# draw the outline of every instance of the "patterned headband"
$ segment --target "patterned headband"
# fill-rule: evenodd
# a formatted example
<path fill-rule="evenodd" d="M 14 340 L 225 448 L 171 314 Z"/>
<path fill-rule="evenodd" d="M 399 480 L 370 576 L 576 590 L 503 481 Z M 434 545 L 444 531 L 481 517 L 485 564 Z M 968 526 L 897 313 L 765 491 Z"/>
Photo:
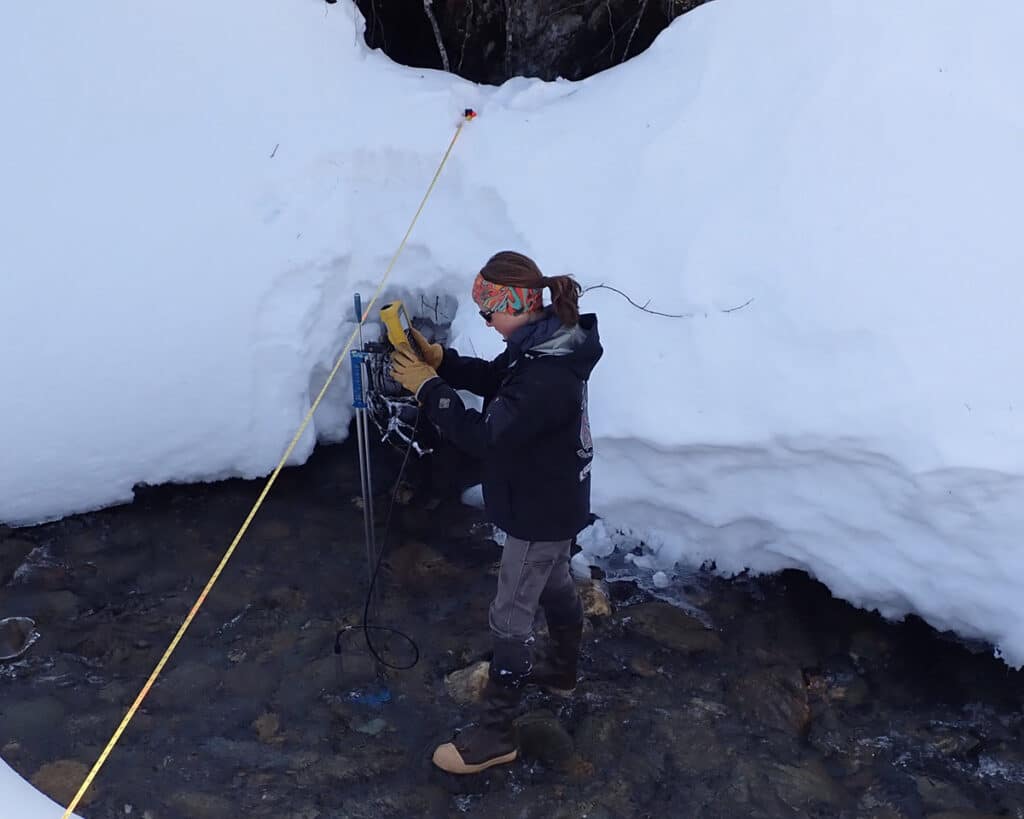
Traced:
<path fill-rule="evenodd" d="M 543 308 L 543 289 L 537 288 L 517 287 L 490 282 L 478 274 L 473 286 L 472 295 L 474 301 L 483 312 L 519 314 L 538 311 Z"/>

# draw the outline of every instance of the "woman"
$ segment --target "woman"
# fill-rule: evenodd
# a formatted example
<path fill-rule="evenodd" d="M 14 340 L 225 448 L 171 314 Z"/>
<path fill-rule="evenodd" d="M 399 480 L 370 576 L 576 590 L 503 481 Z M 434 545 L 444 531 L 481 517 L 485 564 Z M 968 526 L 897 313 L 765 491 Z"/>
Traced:
<path fill-rule="evenodd" d="M 575 685 L 583 612 L 569 566 L 571 540 L 590 522 L 590 474 L 593 452 L 587 412 L 587 381 L 602 352 L 595 315 L 578 315 L 579 285 L 569 276 L 546 278 L 530 258 L 507 250 L 492 257 L 477 276 L 471 292 L 485 322 L 504 337 L 508 349 L 491 362 L 459 355 L 414 333 L 422 358 L 407 345 L 394 353 L 393 377 L 418 397 L 422 410 L 445 440 L 482 461 L 485 509 L 492 522 L 506 533 L 497 590 L 488 615 L 495 646 L 480 721 L 434 751 L 433 762 L 450 773 L 472 773 L 515 760 L 517 752 L 513 725 L 525 683 L 571 692 Z M 550 651 L 533 666 L 530 647 L 537 606 L 543 607 L 552 641 Z M 472 391 L 485 399 L 483 413 L 465 407 L 456 390 Z M 551 306 L 543 306 L 543 289 L 552 292 Z"/>

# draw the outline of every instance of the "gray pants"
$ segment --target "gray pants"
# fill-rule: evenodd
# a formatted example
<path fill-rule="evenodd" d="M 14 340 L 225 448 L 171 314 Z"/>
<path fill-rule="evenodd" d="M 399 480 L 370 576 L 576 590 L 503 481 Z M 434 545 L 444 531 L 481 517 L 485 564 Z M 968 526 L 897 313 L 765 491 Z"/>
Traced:
<path fill-rule="evenodd" d="M 501 681 L 507 685 L 518 685 L 529 673 L 531 667 L 530 652 L 534 622 L 538 607 L 543 608 L 549 627 L 564 627 L 579 621 L 582 615 L 576 585 L 569 568 L 571 540 L 528 542 L 508 535 L 503 551 L 497 591 L 489 612 L 489 625 L 495 640 L 495 648 L 492 671 L 505 679 Z"/>

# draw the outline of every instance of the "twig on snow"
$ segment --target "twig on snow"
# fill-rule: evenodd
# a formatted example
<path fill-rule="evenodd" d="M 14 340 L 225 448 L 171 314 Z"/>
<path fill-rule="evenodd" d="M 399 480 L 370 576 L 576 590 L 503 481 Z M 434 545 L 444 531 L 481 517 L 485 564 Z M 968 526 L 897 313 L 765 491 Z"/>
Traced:
<path fill-rule="evenodd" d="M 671 314 L 649 308 L 650 300 L 642 304 L 637 303 L 628 295 L 622 291 L 612 286 L 603 283 L 601 284 L 588 286 L 581 291 L 582 295 L 592 290 L 601 289 L 609 290 L 619 295 L 628 301 L 631 305 L 640 310 L 650 314 L 668 318 L 679 319 L 693 318 L 695 314 L 691 313 L 683 314 Z M 722 313 L 731 313 L 743 309 L 754 301 L 753 297 L 742 304 L 736 307 L 721 310 Z"/>
<path fill-rule="evenodd" d="M 694 314 L 671 314 L 655 310 L 649 309 L 650 299 L 642 305 L 636 302 L 624 292 L 612 286 L 603 283 L 583 288 L 582 293 L 598 289 L 605 289 L 616 293 L 627 300 L 634 307 L 644 312 L 655 315 L 668 318 L 679 319 L 692 318 Z"/>
<path fill-rule="evenodd" d="M 742 304 L 736 307 L 721 310 L 722 313 L 731 313 L 743 309 L 754 301 L 754 298 L 752 297 Z"/>

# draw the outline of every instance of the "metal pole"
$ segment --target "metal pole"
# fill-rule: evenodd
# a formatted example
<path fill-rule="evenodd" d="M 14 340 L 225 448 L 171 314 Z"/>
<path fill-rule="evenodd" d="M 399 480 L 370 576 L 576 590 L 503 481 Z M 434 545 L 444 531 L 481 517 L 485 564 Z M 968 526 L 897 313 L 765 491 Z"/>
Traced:
<path fill-rule="evenodd" d="M 370 458 L 370 431 L 368 415 L 365 408 L 362 413 L 364 449 L 365 453 L 367 498 L 367 505 L 369 512 L 369 518 L 371 525 L 369 537 L 375 560 L 377 556 L 377 549 L 375 531 L 375 514 L 373 500 L 372 474 Z"/>
<path fill-rule="evenodd" d="M 361 296 L 358 292 L 354 294 L 354 302 L 355 316 L 358 330 L 359 348 L 362 352 L 365 348 L 364 347 L 362 331 L 363 325 L 363 312 L 362 307 Z"/>
<path fill-rule="evenodd" d="M 362 443 L 362 458 L 365 464 L 364 503 L 364 510 L 368 510 L 368 523 L 366 523 L 366 534 L 368 553 L 370 557 L 370 579 L 371 585 L 378 557 L 375 532 L 375 514 L 373 500 L 372 475 L 370 456 L 370 430 L 365 401 L 362 401 L 363 406 L 356 419 L 358 425 L 362 420 L 362 432 L 360 436 Z M 360 349 L 364 350 L 363 336 L 362 331 L 364 317 L 361 296 L 357 291 L 354 296 L 354 304 L 358 325 Z M 375 590 L 372 596 L 372 602 L 375 606 L 378 601 L 379 593 Z"/>
<path fill-rule="evenodd" d="M 367 355 L 362 351 L 352 351 L 351 356 L 353 399 L 357 436 L 357 444 L 362 492 L 364 525 L 364 533 L 367 555 L 368 589 L 372 586 L 377 557 L 375 541 L 375 524 L 372 495 L 372 481 L 369 452 L 369 430 L 366 413 L 367 409 L 364 392 L 364 362 Z M 370 597 L 370 611 L 375 611 L 378 595 L 375 590 Z"/>

